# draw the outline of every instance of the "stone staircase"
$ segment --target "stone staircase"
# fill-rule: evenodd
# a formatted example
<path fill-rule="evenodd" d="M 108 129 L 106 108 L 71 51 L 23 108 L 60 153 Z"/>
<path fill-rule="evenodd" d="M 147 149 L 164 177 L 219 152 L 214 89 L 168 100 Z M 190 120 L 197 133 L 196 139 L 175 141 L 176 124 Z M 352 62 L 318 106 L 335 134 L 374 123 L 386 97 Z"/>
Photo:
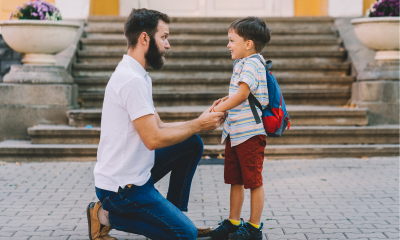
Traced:
<path fill-rule="evenodd" d="M 283 92 L 292 120 L 290 129 L 281 138 L 267 138 L 266 157 L 271 159 L 290 158 L 340 157 L 384 156 L 399 155 L 399 126 L 390 125 L 380 126 L 368 126 L 368 109 L 350 107 L 346 107 L 351 97 L 351 86 L 354 80 L 351 74 L 351 66 L 331 18 L 268 18 L 264 20 L 272 31 L 272 39 L 261 54 L 273 61 L 272 71 L 277 79 Z M 76 161 L 95 160 L 100 134 L 101 111 L 105 86 L 118 63 L 127 49 L 123 31 L 124 18 L 116 17 L 91 17 L 88 22 L 85 37 L 81 39 L 81 44 L 73 70 L 74 80 L 79 86 L 79 101 L 82 108 L 66 112 L 69 122 L 68 126 L 39 125 L 27 129 L 32 141 L 6 141 L 0 144 L 0 155 L 3 159 L 38 160 L 72 160 Z M 171 49 L 167 55 L 164 68 L 160 71 L 149 70 L 153 83 L 153 99 L 161 120 L 169 122 L 191 120 L 200 115 L 214 100 L 227 95 L 233 61 L 227 48 L 227 28 L 234 19 L 226 18 L 173 18 L 170 27 L 170 39 Z M 205 145 L 204 155 L 214 157 L 224 153 L 224 146 L 220 144 L 222 128 L 213 131 L 200 133 Z"/>

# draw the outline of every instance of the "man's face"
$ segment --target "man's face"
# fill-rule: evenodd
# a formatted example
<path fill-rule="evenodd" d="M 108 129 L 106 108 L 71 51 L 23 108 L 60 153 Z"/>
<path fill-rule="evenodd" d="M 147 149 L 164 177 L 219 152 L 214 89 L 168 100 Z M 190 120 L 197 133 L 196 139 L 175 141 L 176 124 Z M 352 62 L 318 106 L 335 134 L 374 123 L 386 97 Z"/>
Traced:
<path fill-rule="evenodd" d="M 146 51 L 145 57 L 147 64 L 156 70 L 158 70 L 162 68 L 164 64 L 164 57 L 170 47 L 169 43 L 167 39 L 169 35 L 169 29 L 168 24 L 167 24 L 161 20 L 159 20 L 157 31 L 153 37 L 150 37 L 149 47 L 147 53 Z"/>

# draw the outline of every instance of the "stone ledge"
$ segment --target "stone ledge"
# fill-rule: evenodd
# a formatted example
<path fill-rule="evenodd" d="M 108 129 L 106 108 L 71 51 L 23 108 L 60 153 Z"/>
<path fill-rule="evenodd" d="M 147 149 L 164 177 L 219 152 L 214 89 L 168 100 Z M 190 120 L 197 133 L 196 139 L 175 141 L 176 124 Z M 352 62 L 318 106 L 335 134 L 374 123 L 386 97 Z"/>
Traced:
<path fill-rule="evenodd" d="M 68 120 L 65 116 L 65 112 L 74 108 L 73 106 L 6 106 L 0 106 L 0 141 L 8 139 L 29 139 L 27 128 L 35 125 L 42 124 L 67 124 Z"/>
<path fill-rule="evenodd" d="M 76 106 L 77 102 L 78 86 L 75 84 L 24 84 L 2 83 L 0 86 L 0 106 L 16 106 L 34 106 L 39 105 L 56 106 L 63 107 L 72 106 Z"/>
<path fill-rule="evenodd" d="M 44 66 L 22 65 L 12 65 L 9 73 L 5 75 L 3 81 L 6 83 L 25 83 L 34 84 L 63 83 L 67 84 L 69 83 L 73 83 L 73 79 L 71 75 L 66 71 L 64 67 L 60 66 Z"/>
<path fill-rule="evenodd" d="M 323 105 L 340 106 L 348 103 L 351 95 L 351 89 L 282 89 L 286 104 L 291 105 Z M 185 91 L 187 92 L 179 91 L 153 91 L 153 98 L 155 106 L 169 106 L 192 105 L 210 105 L 217 99 L 227 95 L 229 91 Z M 104 97 L 104 92 L 99 91 L 97 92 L 81 92 L 79 96 L 82 107 L 89 108 L 102 108 Z"/>
<path fill-rule="evenodd" d="M 367 125 L 367 108 L 346 108 L 338 107 L 316 106 L 297 106 L 289 105 L 287 109 L 291 117 L 291 125 L 296 126 L 363 126 Z M 156 110 L 163 122 L 189 121 L 196 118 L 210 106 L 178 106 L 176 107 L 157 107 Z M 67 114 L 70 126 L 83 127 L 87 125 L 100 126 L 102 110 L 100 109 L 77 109 L 68 111 Z"/>
<path fill-rule="evenodd" d="M 293 126 L 289 130 L 285 131 L 281 138 L 267 138 L 268 145 L 295 145 L 318 144 L 399 144 L 399 126 L 395 125 L 386 125 L 384 126 L 362 126 L 358 127 L 340 126 Z M 100 139 L 100 127 L 84 128 L 79 128 L 68 126 L 41 125 L 43 126 L 32 127 L 27 129 L 33 144 L 98 144 Z M 220 127 L 214 131 L 202 132 L 199 133 L 205 144 L 221 144 L 222 127 Z"/>
<path fill-rule="evenodd" d="M 45 162 L 52 161 L 56 162 L 71 161 L 96 161 L 98 144 L 83 144 L 79 145 L 61 144 L 33 144 L 29 141 L 9 141 L 0 142 L 0 157 L 2 161 L 17 162 Z M 267 146 L 264 151 L 265 156 L 268 160 L 279 159 L 302 159 L 325 158 L 371 157 L 376 156 L 399 156 L 399 146 L 394 144 L 380 144 L 378 145 L 297 145 L 285 146 L 281 145 Z M 220 154 L 224 154 L 224 145 L 205 145 L 204 148 L 203 156 L 217 157 Z M 216 163 L 204 158 L 204 164 L 214 164 Z M 218 164 L 223 164 L 223 159 L 218 159 Z"/>

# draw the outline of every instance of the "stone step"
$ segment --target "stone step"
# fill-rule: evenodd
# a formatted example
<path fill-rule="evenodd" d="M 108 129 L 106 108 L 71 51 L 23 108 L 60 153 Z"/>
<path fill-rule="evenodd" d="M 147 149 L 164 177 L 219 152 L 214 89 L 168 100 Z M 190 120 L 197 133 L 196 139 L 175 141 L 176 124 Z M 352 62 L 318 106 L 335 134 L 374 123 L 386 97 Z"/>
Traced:
<path fill-rule="evenodd" d="M 329 105 L 338 106 L 347 104 L 351 96 L 351 90 L 349 89 L 282 89 L 286 105 Z M 228 88 L 224 91 L 188 91 L 184 92 L 178 91 L 179 92 L 165 91 L 153 91 L 153 100 L 155 106 L 169 106 L 200 105 L 210 105 L 217 99 L 228 95 Z M 101 108 L 104 100 L 104 92 L 81 92 L 79 95 L 79 102 L 81 103 L 81 107 L 88 108 Z"/>
<path fill-rule="evenodd" d="M 170 59 L 166 61 L 162 71 L 220 71 L 232 71 L 233 63 L 232 59 L 221 59 L 217 58 L 213 59 L 201 59 L 182 58 L 178 59 Z M 336 74 L 337 75 L 345 75 L 350 68 L 350 63 L 309 63 L 305 61 L 301 63 L 288 64 L 283 61 L 278 62 L 274 59 L 271 71 L 298 72 L 310 72 L 321 71 L 328 75 Z M 111 63 L 107 62 L 91 63 L 75 63 L 73 67 L 73 71 L 94 71 L 101 72 L 114 71 L 119 61 L 116 61 Z M 148 71 L 155 71 L 150 68 Z"/>
<path fill-rule="evenodd" d="M 303 159 L 326 158 L 340 158 L 353 157 L 364 158 L 378 156 L 399 156 L 399 144 L 369 144 L 363 145 L 359 144 L 337 145 L 275 145 L 267 145 L 264 152 L 264 156 L 269 160 L 282 159 Z M 204 145 L 203 156 L 216 157 L 220 155 L 224 156 L 225 145 Z"/>
<path fill-rule="evenodd" d="M 29 141 L 9 141 L 0 142 L 0 160 L 8 162 L 38 162 L 53 161 L 57 162 L 66 161 L 97 161 L 97 144 L 33 144 Z M 267 145 L 264 152 L 265 156 L 268 160 L 279 159 L 291 159 L 334 158 L 389 156 L 399 156 L 399 145 L 395 144 L 376 144 L 374 145 L 275 145 L 271 146 Z M 224 145 L 204 145 L 203 156 L 217 157 L 220 154 L 224 154 Z"/>
<path fill-rule="evenodd" d="M 295 78 L 296 76 L 300 76 L 303 78 L 309 78 L 316 79 L 314 78 L 336 77 L 347 77 L 348 70 L 332 69 L 321 68 L 312 70 L 307 70 L 305 66 L 303 69 L 300 65 L 299 67 L 296 66 L 297 69 L 291 69 L 287 70 L 279 69 L 274 68 L 273 73 L 276 78 Z M 217 75 L 218 74 L 229 75 L 227 79 L 230 79 L 232 74 L 232 65 L 230 70 L 223 70 L 219 71 L 209 70 L 191 70 L 186 68 L 181 70 L 162 70 L 156 71 L 150 68 L 148 70 L 151 76 L 157 74 L 161 74 L 170 75 L 175 74 L 196 75 L 198 76 L 204 74 L 212 75 L 213 74 Z M 84 67 L 87 69 L 73 69 L 73 74 L 74 78 L 110 78 L 114 70 L 90 69 L 90 67 Z"/>
<path fill-rule="evenodd" d="M 287 106 L 287 109 L 291 117 L 291 125 L 296 126 L 364 126 L 368 124 L 367 115 L 367 109 L 363 108 L 350 108 L 338 107 L 316 106 Z M 210 106 L 178 106 L 176 107 L 157 107 L 156 110 L 163 122 L 167 122 L 188 121 L 196 118 Z M 67 116 L 69 120 L 69 126 L 82 127 L 89 125 L 97 127 L 100 126 L 102 110 L 100 109 L 79 109 L 67 111 Z"/>
<path fill-rule="evenodd" d="M 277 50 L 281 50 L 281 51 L 293 49 L 304 49 L 337 50 L 342 41 L 336 37 L 324 38 L 312 36 L 301 36 L 299 37 L 273 37 L 266 47 L 266 49 Z M 228 40 L 226 35 L 217 36 L 213 35 L 206 36 L 204 35 L 196 35 L 183 34 L 179 35 L 173 35 L 168 38 L 168 40 L 171 45 L 171 50 L 181 46 L 202 46 L 207 47 L 218 46 L 222 46 L 226 47 Z M 90 34 L 85 38 L 81 38 L 81 42 L 82 50 L 115 50 L 126 51 L 127 42 L 124 35 L 106 37 L 102 36 L 94 37 Z"/>
<path fill-rule="evenodd" d="M 399 144 L 399 125 L 385 125 L 383 126 L 361 126 L 357 127 L 343 126 L 294 126 L 287 130 L 280 138 L 267 138 L 268 145 L 286 145 L 331 144 Z M 79 128 L 61 125 L 40 125 L 34 127 L 28 128 L 28 133 L 31 138 L 32 144 L 98 144 L 100 137 L 100 127 L 84 128 Z M 207 132 L 201 132 L 198 134 L 202 137 L 204 144 L 211 145 L 217 145 L 221 144 L 221 139 L 222 129 L 221 127 L 216 130 Z"/>
<path fill-rule="evenodd" d="M 56 162 L 69 161 L 97 161 L 97 152 L 98 144 L 32 144 L 31 141 L 7 140 L 0 143 L 0 160 L 8 162 L 41 162 L 52 161 Z"/>
<path fill-rule="evenodd" d="M 337 31 L 332 24 L 318 24 L 300 23 L 296 24 L 286 23 L 278 23 L 274 24 L 272 23 L 268 25 L 274 35 L 312 35 L 333 36 L 337 36 Z M 229 23 L 209 22 L 211 23 L 171 23 L 169 26 L 169 32 L 171 35 L 178 34 L 223 34 L 227 35 L 229 26 Z M 108 34 L 123 34 L 124 32 L 123 23 L 111 23 L 103 22 L 101 23 L 89 23 L 85 28 L 85 32 L 89 34 L 95 33 Z"/>
<path fill-rule="evenodd" d="M 261 19 L 267 23 L 278 23 L 297 24 L 301 23 L 306 24 L 326 24 L 330 25 L 334 23 L 334 18 L 330 17 L 262 17 Z M 230 24 L 232 22 L 238 19 L 234 17 L 171 17 L 170 19 L 171 23 L 180 23 L 178 22 L 187 23 L 206 23 L 204 22 L 211 23 L 220 23 L 222 22 Z M 88 19 L 88 23 L 99 23 L 97 22 L 104 23 L 115 22 L 124 23 L 128 17 L 112 16 L 99 16 L 91 15 Z"/>
<path fill-rule="evenodd" d="M 291 49 L 282 51 L 280 50 L 273 51 L 266 49 L 262 53 L 265 59 L 272 59 L 278 64 L 283 63 L 288 64 L 308 62 L 308 64 L 313 63 L 319 64 L 320 63 L 341 63 L 347 58 L 347 52 L 338 50 L 332 51 L 327 51 L 304 49 L 294 51 Z M 211 58 L 225 58 L 230 59 L 231 55 L 230 51 L 225 47 L 189 47 L 178 47 L 171 50 L 166 54 L 167 63 L 174 59 L 179 60 L 183 58 L 192 58 L 198 60 L 204 59 L 207 60 Z M 82 51 L 78 51 L 78 62 L 99 63 L 105 62 L 110 63 L 118 63 L 126 52 L 126 50 L 122 51 L 118 50 L 107 50 L 103 51 L 97 50 L 86 50 Z"/>
<path fill-rule="evenodd" d="M 321 144 L 399 144 L 399 125 L 388 125 L 386 126 L 294 126 L 284 132 L 282 136 L 277 138 L 267 138 L 267 145 L 298 145 Z M 221 141 L 222 128 L 217 130 L 206 132 L 202 132 L 199 134 L 202 138 L 205 144 L 219 145 Z"/>
<path fill-rule="evenodd" d="M 211 90 L 215 91 L 225 91 L 229 86 L 231 76 L 231 72 L 224 72 L 220 73 L 216 72 L 201 72 L 188 74 L 180 72 L 153 72 L 149 75 L 152 79 L 153 91 L 191 91 L 200 90 L 207 91 Z M 290 77 L 277 73 L 273 73 L 282 89 L 350 89 L 352 84 L 354 81 L 354 77 L 348 76 L 343 77 L 337 76 L 305 77 L 302 76 Z M 79 85 L 79 92 L 95 92 L 104 91 L 109 79 L 108 77 L 75 77 L 74 82 Z"/>

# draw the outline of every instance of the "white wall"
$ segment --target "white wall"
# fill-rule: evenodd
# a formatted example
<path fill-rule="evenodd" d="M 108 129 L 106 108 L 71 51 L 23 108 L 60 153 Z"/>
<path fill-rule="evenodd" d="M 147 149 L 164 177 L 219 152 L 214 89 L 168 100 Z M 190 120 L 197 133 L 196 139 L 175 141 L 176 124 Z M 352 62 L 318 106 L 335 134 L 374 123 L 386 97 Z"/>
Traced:
<path fill-rule="evenodd" d="M 242 17 L 251 15 L 261 17 L 289 17 L 294 15 L 294 5 L 293 0 L 212 0 L 134 0 L 120 0 L 120 8 L 121 10 L 121 5 L 128 6 L 127 2 L 129 2 L 129 8 L 136 7 L 153 9 L 164 12 L 173 17 L 177 16 L 184 17 Z M 120 16 L 127 16 L 126 10 L 125 12 L 120 11 Z"/>
<path fill-rule="evenodd" d="M 139 0 L 119 0 L 119 15 L 121 16 L 128 17 L 131 12 L 133 8 L 139 8 Z"/>
<path fill-rule="evenodd" d="M 329 0 L 328 5 L 328 15 L 332 17 L 358 17 L 363 15 L 362 10 L 363 12 L 363 0 Z"/>
<path fill-rule="evenodd" d="M 87 19 L 89 15 L 90 7 L 90 0 L 55 0 L 55 6 L 60 10 L 62 18 L 67 20 L 70 19 Z"/>

